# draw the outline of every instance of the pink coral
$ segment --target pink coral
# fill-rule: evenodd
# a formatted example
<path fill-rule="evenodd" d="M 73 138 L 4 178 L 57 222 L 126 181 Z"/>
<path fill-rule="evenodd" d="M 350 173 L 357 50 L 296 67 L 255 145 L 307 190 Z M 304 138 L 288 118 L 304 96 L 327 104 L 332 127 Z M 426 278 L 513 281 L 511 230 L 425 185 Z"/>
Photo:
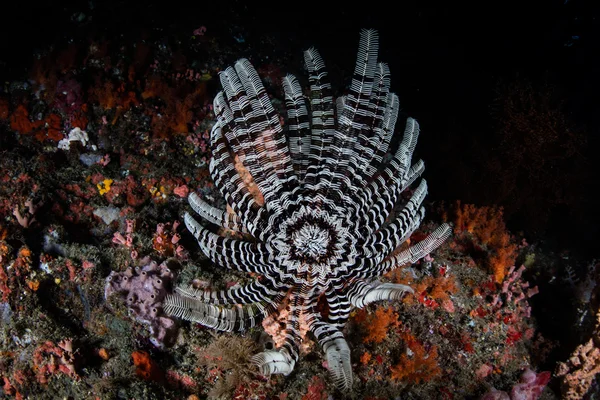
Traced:
<path fill-rule="evenodd" d="M 547 371 L 539 373 L 536 373 L 530 369 L 526 369 L 521 376 L 520 383 L 515 384 L 511 390 L 510 395 L 508 393 L 492 388 L 487 393 L 482 396 L 480 400 L 536 400 L 540 397 L 543 390 L 551 378 L 551 373 Z"/>
<path fill-rule="evenodd" d="M 535 400 L 539 398 L 544 388 L 550 380 L 551 374 L 548 370 L 537 374 L 529 368 L 521 375 L 521 383 L 514 385 L 511 391 L 511 400 Z"/>

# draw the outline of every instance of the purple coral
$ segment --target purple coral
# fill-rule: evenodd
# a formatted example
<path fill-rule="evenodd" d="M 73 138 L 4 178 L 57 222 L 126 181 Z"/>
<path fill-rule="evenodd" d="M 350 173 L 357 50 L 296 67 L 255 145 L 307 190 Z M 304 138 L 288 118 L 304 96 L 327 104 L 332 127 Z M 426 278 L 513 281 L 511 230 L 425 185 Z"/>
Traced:
<path fill-rule="evenodd" d="M 153 261 L 141 267 L 128 268 L 123 272 L 113 272 L 106 278 L 105 293 L 106 300 L 115 293 L 126 302 L 129 312 L 139 322 L 149 326 L 152 337 L 151 341 L 156 347 L 168 346 L 173 343 L 177 332 L 175 321 L 170 317 L 163 315 L 163 300 L 172 287 L 173 273 L 165 262 L 158 264 Z"/>

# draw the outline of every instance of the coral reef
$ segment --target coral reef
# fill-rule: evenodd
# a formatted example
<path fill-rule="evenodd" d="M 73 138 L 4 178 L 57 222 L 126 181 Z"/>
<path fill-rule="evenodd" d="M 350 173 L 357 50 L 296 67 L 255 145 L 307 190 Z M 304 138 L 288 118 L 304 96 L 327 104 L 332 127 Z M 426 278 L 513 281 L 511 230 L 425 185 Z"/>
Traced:
<path fill-rule="evenodd" d="M 224 228 L 202 227 L 227 238 L 256 244 L 245 227 L 237 224 L 240 211 L 211 179 L 211 159 L 220 154 L 231 158 L 228 171 L 248 189 L 244 199 L 260 208 L 286 199 L 274 197 L 246 158 L 211 148 L 211 133 L 221 110 L 211 105 L 225 66 L 246 55 L 263 81 L 267 99 L 283 117 L 272 122 L 289 126 L 291 100 L 318 101 L 309 91 L 287 100 L 282 71 L 301 70 L 296 52 L 301 42 L 249 31 L 232 20 L 215 29 L 213 13 L 199 13 L 208 21 L 162 29 L 121 32 L 119 24 L 98 27 L 90 16 L 47 20 L 54 24 L 53 33 L 62 33 L 47 47 L 38 37 L 29 69 L 15 68 L 0 89 L 0 399 L 214 399 L 312 400 L 356 398 L 375 400 L 406 398 L 433 399 L 576 399 L 593 397 L 599 389 L 600 340 L 598 336 L 600 264 L 547 240 L 530 240 L 506 220 L 527 210 L 527 224 L 556 223 L 557 208 L 582 203 L 581 182 L 593 182 L 589 175 L 555 180 L 554 175 L 587 147 L 581 130 L 573 129 L 563 112 L 545 101 L 552 93 L 534 93 L 536 86 L 511 85 L 501 104 L 501 146 L 481 151 L 481 142 L 470 146 L 435 128 L 438 117 L 429 107 L 434 101 L 408 73 L 418 68 L 407 62 L 394 82 L 408 95 L 398 114 L 399 125 L 409 120 L 402 110 L 418 116 L 428 130 L 421 140 L 433 192 L 423 204 L 432 223 L 424 223 L 407 238 L 399 253 L 422 242 L 441 222 L 451 225 L 454 233 L 435 253 L 400 266 L 369 284 L 407 289 L 401 300 L 370 304 L 348 312 L 346 325 L 337 327 L 352 351 L 348 361 L 354 376 L 351 394 L 341 392 L 327 376 L 332 363 L 320 355 L 319 339 L 310 333 L 309 321 L 295 316 L 301 306 L 288 296 L 269 317 L 241 334 L 218 333 L 194 323 L 177 323 L 163 311 L 165 298 L 179 285 L 199 294 L 235 293 L 279 274 L 241 273 L 209 260 L 183 225 L 189 196 L 210 204 L 230 218 Z M 265 374 L 250 362 L 252 354 L 276 351 L 287 339 L 292 324 L 299 335 L 297 363 L 289 376 Z M 339 290 L 314 298 L 314 313 L 332 327 L 347 310 Z M 352 76 L 346 61 L 313 36 L 304 43 L 324 49 L 334 79 Z M 308 227 L 282 246 L 301 246 L 309 257 L 319 251 L 319 231 Z M 474 169 L 466 160 L 479 160 L 487 166 L 458 181 L 447 166 Z M 391 161 L 402 141 L 398 134 L 380 160 Z M 268 157 L 278 150 L 260 134 L 256 142 Z M 417 191 L 408 188 L 395 201 L 404 206 Z M 380 221 L 383 226 L 403 216 L 401 207 Z M 575 239 L 598 236 L 579 230 L 563 230 Z M 356 178 L 349 169 L 335 179 Z M 579 217 L 585 213 L 573 210 L 563 218 Z M 519 168 L 532 166 L 519 182 Z M 312 238 L 314 246 L 302 246 L 302 238 Z M 352 214 L 349 223 L 371 215 Z M 381 46 L 386 59 L 394 46 Z M 245 248 L 239 257 L 250 259 L 252 253 Z M 299 156 L 293 169 L 306 167 Z M 440 191 L 447 184 L 457 196 Z M 493 171 L 493 177 L 482 177 L 480 171 Z M 124 19 L 129 28 L 138 18 Z M 299 125 L 309 117 L 297 114 Z M 569 169 L 577 172 L 582 159 Z M 476 180 L 494 182 L 483 187 Z M 272 227 L 286 227 L 278 219 Z M 237 302 L 226 305 L 239 311 Z"/>

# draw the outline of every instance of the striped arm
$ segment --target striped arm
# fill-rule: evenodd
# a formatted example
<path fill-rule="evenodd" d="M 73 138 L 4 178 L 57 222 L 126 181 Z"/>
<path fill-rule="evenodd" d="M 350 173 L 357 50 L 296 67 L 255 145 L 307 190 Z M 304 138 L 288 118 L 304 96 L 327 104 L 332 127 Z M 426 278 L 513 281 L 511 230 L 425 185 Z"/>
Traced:
<path fill-rule="evenodd" d="M 259 353 L 250 358 L 250 362 L 258 367 L 261 374 L 267 376 L 273 374 L 280 374 L 287 375 L 293 371 L 297 359 L 284 347 L 284 348 L 277 350 L 272 350 Z M 290 343 L 289 346 L 295 346 L 295 343 Z M 287 338 L 286 343 L 287 345 Z"/>
<path fill-rule="evenodd" d="M 352 309 L 352 305 L 345 292 L 346 291 L 345 287 L 344 280 L 339 280 L 331 282 L 325 294 L 329 302 L 329 309 L 328 322 L 338 329 L 342 329 L 348 320 Z"/>
<path fill-rule="evenodd" d="M 416 164 L 412 166 L 407 175 L 405 181 L 398 181 L 392 184 L 381 175 L 376 180 L 372 181 L 364 191 L 366 195 L 362 196 L 360 219 L 359 225 L 363 227 L 367 231 L 369 235 L 381 228 L 393 210 L 401 199 L 401 195 L 407 187 L 411 185 L 424 171 L 424 163 L 420 159 Z"/>
<path fill-rule="evenodd" d="M 350 350 L 346 341 L 342 333 L 334 324 L 323 321 L 320 312 L 316 311 L 320 293 L 314 286 L 309 292 L 304 294 L 306 298 L 305 305 L 305 321 L 308 325 L 310 332 L 314 335 L 325 354 L 329 371 L 333 378 L 335 385 L 342 390 L 348 390 L 352 387 L 353 379 L 350 357 Z"/>
<path fill-rule="evenodd" d="M 253 243 L 245 241 L 222 237 L 211 232 L 203 227 L 192 217 L 187 212 L 183 218 L 187 228 L 196 238 L 201 249 L 213 262 L 226 268 L 246 272 L 265 274 L 273 274 L 277 270 L 277 266 L 269 261 L 268 253 L 263 243 Z"/>
<path fill-rule="evenodd" d="M 226 307 L 210 304 L 206 304 L 194 299 L 173 295 L 167 295 L 163 304 L 163 308 L 166 314 L 179 318 L 200 324 L 213 329 L 230 332 L 237 331 L 245 331 L 259 324 L 265 316 L 271 312 L 270 308 L 261 303 L 252 304 L 244 306 L 235 306 Z"/>
<path fill-rule="evenodd" d="M 255 94 L 246 92 L 246 87 L 251 86 L 246 82 L 248 78 L 243 73 L 240 77 L 234 68 L 229 67 L 219 74 L 225 96 L 215 97 L 214 107 L 218 115 L 222 115 L 228 127 L 223 133 L 234 153 L 238 155 L 243 164 L 249 171 L 264 197 L 266 206 L 269 211 L 277 212 L 281 210 L 278 194 L 282 192 L 282 184 L 275 171 L 276 166 L 267 154 L 267 146 L 273 150 L 278 144 L 274 136 L 277 129 L 273 124 L 278 122 L 276 114 L 272 115 L 263 111 Z M 260 133 L 264 134 L 261 140 L 257 140 Z"/>
<path fill-rule="evenodd" d="M 336 100 L 336 116 L 337 114 L 336 120 L 336 124 L 338 119 L 342 114 L 344 109 L 344 107 L 346 96 L 344 95 L 340 95 Z"/>
<path fill-rule="evenodd" d="M 247 116 L 252 119 L 250 131 L 254 147 L 257 151 L 258 160 L 256 160 L 259 164 L 268 163 L 274 169 L 278 182 L 284 187 L 277 193 L 284 196 L 292 190 L 290 189 L 298 184 L 294 171 L 286 136 L 284 135 L 278 114 L 275 110 L 256 70 L 247 59 L 239 59 L 235 65 L 235 69 L 248 97 L 252 110 Z"/>
<path fill-rule="evenodd" d="M 390 300 L 399 300 L 407 293 L 414 293 L 414 290 L 409 286 L 400 284 L 386 283 L 373 285 L 359 280 L 355 285 L 354 283 L 348 293 L 348 298 L 352 305 L 357 308 L 363 308 L 369 304 L 377 301 Z"/>
<path fill-rule="evenodd" d="M 248 231 L 238 216 L 234 214 L 220 210 L 208 204 L 195 193 L 191 193 L 188 197 L 188 201 L 193 210 L 200 216 L 206 220 L 223 228 L 233 230 L 237 232 L 248 233 Z"/>
<path fill-rule="evenodd" d="M 382 129 L 375 132 L 380 136 L 379 140 L 380 144 L 377 148 L 374 154 L 373 159 L 367 167 L 366 173 L 368 177 L 372 177 L 379 169 L 383 162 L 384 157 L 388 151 L 390 142 L 395 130 L 395 124 L 396 126 L 400 106 L 398 96 L 392 92 L 387 95 L 386 107 L 383 118 Z"/>
<path fill-rule="evenodd" d="M 393 158 L 378 172 L 372 177 L 369 184 L 361 193 L 362 198 L 368 209 L 380 198 L 391 190 L 400 193 L 408 186 L 407 182 L 411 179 L 413 180 L 417 177 L 410 176 L 416 171 L 411 168 L 412 157 L 419 133 L 419 126 L 416 120 L 408 118 L 406 124 L 404 135 L 401 143 Z M 416 164 L 422 163 L 421 161 Z"/>
<path fill-rule="evenodd" d="M 370 178 L 370 182 L 358 192 L 360 193 L 354 198 L 359 209 L 356 215 L 358 218 L 354 219 L 357 228 L 365 231 L 368 236 L 379 230 L 398 203 L 404 190 L 414 182 L 424 172 L 424 163 L 420 160 L 406 171 L 404 164 L 400 160 L 400 155 L 402 150 L 401 148 L 394 158 L 389 162 L 384 170 L 377 173 L 374 178 Z"/>
<path fill-rule="evenodd" d="M 365 250 L 360 262 L 357 263 L 356 266 L 351 269 L 347 275 L 345 275 L 345 279 L 353 281 L 358 280 L 368 280 L 371 278 L 376 278 L 377 276 L 373 275 L 372 271 L 376 270 L 379 265 L 380 261 L 378 259 L 379 254 L 375 253 L 371 253 Z"/>
<path fill-rule="evenodd" d="M 407 120 L 403 137 L 398 149 L 392 159 L 385 167 L 382 173 L 384 179 L 395 183 L 398 182 L 402 191 L 406 187 L 411 167 L 412 158 L 419 134 L 419 123 L 414 119 L 409 117 Z"/>
<path fill-rule="evenodd" d="M 210 174 L 217 187 L 236 215 L 238 215 L 250 232 L 256 237 L 260 233 L 267 233 L 265 218 L 263 216 L 265 209 L 258 204 L 235 168 L 233 160 L 230 155 L 227 143 L 222 133 L 223 129 L 228 129 L 226 125 L 222 129 L 221 125 L 225 123 L 220 121 L 213 128 L 211 132 L 211 143 L 212 155 L 209 167 Z M 215 104 L 220 103 L 223 96 L 221 92 L 215 99 Z M 221 111 L 218 115 L 223 115 Z"/>
<path fill-rule="evenodd" d="M 350 356 L 351 353 L 348 345 L 341 331 L 332 324 L 322 321 L 317 313 L 312 313 L 309 318 L 310 331 L 314 334 L 320 346 L 324 350 L 329 371 L 333 378 L 335 385 L 342 390 L 349 390 L 352 388 L 353 378 Z"/>
<path fill-rule="evenodd" d="M 425 180 L 423 180 L 415 190 L 411 198 L 400 212 L 396 219 L 384 228 L 371 235 L 366 241 L 364 246 L 378 253 L 381 260 L 407 240 L 410 236 L 419 226 L 424 217 L 425 209 L 421 205 L 427 193 L 427 185 Z"/>
<path fill-rule="evenodd" d="M 353 171 L 352 161 L 356 164 L 356 148 L 361 131 L 374 124 L 375 111 L 372 107 L 371 100 L 377 64 L 378 36 L 375 30 L 362 30 L 360 35 L 359 48 L 354 73 L 348 94 L 344 102 L 344 108 L 342 113 L 338 118 L 338 125 L 331 146 L 331 157 L 326 160 L 332 173 L 332 187 L 338 189 L 343 192 L 352 187 L 352 183 L 347 177 L 353 177 L 358 175 L 357 171 Z"/>
<path fill-rule="evenodd" d="M 287 110 L 288 136 L 288 144 L 292 161 L 294 165 L 296 173 L 300 182 L 304 181 L 309 161 L 311 142 L 311 135 L 308 112 L 301 87 L 297 79 L 292 75 L 288 75 L 282 79 Z"/>
<path fill-rule="evenodd" d="M 375 74 L 375 82 L 369 104 L 369 109 L 372 110 L 373 116 L 371 123 L 364 129 L 359 132 L 358 139 L 351 159 L 350 164 L 354 170 L 352 185 L 361 188 L 365 187 L 368 181 L 368 167 L 371 163 L 376 152 L 380 146 L 385 133 L 383 127 L 384 114 L 386 110 L 390 84 L 390 74 L 389 67 L 383 63 L 378 63 Z"/>
<path fill-rule="evenodd" d="M 312 48 L 304 52 L 304 60 L 309 74 L 311 114 L 312 118 L 311 125 L 311 142 L 309 163 L 305 180 L 305 186 L 310 190 L 315 191 L 318 185 L 328 186 L 330 182 L 330 175 L 323 170 L 325 164 L 325 160 L 330 157 L 329 149 L 335 128 L 335 124 L 333 100 L 331 86 L 325 69 L 325 65 L 320 55 L 316 49 Z"/>
<path fill-rule="evenodd" d="M 271 299 L 278 295 L 283 295 L 283 291 L 274 289 L 257 281 L 255 281 L 245 286 L 235 287 L 225 290 L 209 290 L 197 289 L 190 285 L 183 287 L 178 287 L 174 289 L 179 296 L 197 300 L 209 304 L 237 304 L 246 305 L 254 303 L 268 303 L 272 301 Z M 284 287 L 286 293 L 288 288 Z"/>
<path fill-rule="evenodd" d="M 421 159 L 411 166 L 412 158 L 418 137 L 419 133 L 419 126 L 416 120 L 408 117 L 403 139 L 394 157 L 363 192 L 363 203 L 365 212 L 361 214 L 366 219 L 361 223 L 372 232 L 379 229 L 385 222 L 399 200 L 402 192 L 416 180 L 424 171 L 424 164 Z"/>
<path fill-rule="evenodd" d="M 391 257 L 380 263 L 375 267 L 369 269 L 362 274 L 361 277 L 368 279 L 380 276 L 398 267 L 408 263 L 414 263 L 440 246 L 452 233 L 450 226 L 445 223 L 438 227 L 435 231 L 431 233 L 423 240 Z"/>

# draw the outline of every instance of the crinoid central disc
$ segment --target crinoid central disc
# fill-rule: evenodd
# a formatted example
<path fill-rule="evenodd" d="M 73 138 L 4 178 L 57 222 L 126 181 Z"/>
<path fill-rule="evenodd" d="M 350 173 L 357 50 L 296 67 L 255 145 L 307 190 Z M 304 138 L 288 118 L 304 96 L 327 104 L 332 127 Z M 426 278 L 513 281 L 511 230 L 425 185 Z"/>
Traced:
<path fill-rule="evenodd" d="M 331 240 L 330 233 L 327 229 L 326 230 L 315 224 L 307 223 L 292 233 L 292 243 L 298 253 L 304 257 L 316 260 L 326 254 Z"/>
<path fill-rule="evenodd" d="M 335 269 L 347 270 L 348 266 L 353 264 L 355 255 L 352 246 L 347 245 L 354 241 L 342 219 L 324 210 L 316 210 L 302 205 L 278 225 L 278 233 L 273 239 L 272 243 L 278 261 L 288 273 L 296 275 L 303 273 L 307 273 L 314 277 L 324 278 Z"/>

